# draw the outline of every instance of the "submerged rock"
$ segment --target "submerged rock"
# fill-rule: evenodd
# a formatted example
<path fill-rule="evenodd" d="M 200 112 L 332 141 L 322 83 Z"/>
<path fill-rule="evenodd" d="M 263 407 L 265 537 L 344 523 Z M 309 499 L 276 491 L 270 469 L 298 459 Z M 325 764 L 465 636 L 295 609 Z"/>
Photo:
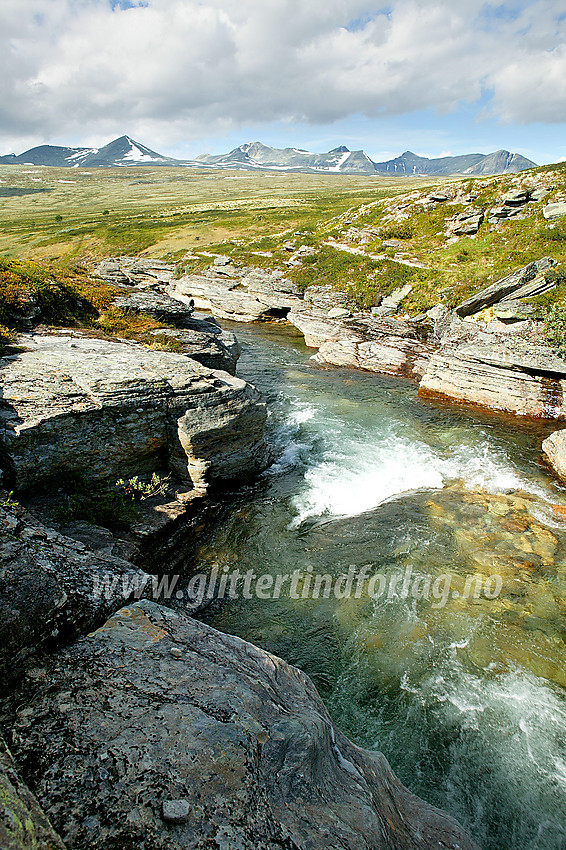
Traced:
<path fill-rule="evenodd" d="M 197 488 L 227 479 L 248 478 L 267 467 L 270 458 L 263 436 L 267 408 L 253 386 L 222 371 L 212 371 L 183 355 L 151 350 L 135 343 L 115 342 L 82 337 L 29 335 L 21 340 L 26 349 L 0 360 L 3 394 L 0 411 L 2 465 L 15 488 L 23 491 L 38 484 L 53 482 L 60 476 L 79 473 L 91 478 L 112 479 L 168 468 Z"/>
<path fill-rule="evenodd" d="M 473 850 L 475 845 L 452 818 L 415 797 L 398 782 L 382 755 L 357 748 L 336 729 L 308 677 L 279 658 L 185 616 L 145 601 L 120 611 L 105 626 L 48 662 L 46 679 L 26 683 L 16 697 L 27 702 L 26 712 L 7 716 L 13 722 L 12 747 L 44 809 L 66 843 L 77 850 L 98 847 L 150 846 L 156 850 L 219 847 L 243 850 L 316 850 L 320 848 L 414 850 L 439 848 Z"/>

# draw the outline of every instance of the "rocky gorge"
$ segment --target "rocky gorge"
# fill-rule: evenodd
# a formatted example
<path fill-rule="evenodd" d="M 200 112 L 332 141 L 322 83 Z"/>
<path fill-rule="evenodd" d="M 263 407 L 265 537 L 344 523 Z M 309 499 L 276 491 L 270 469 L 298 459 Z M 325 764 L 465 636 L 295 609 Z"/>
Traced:
<path fill-rule="evenodd" d="M 191 569 L 182 542 L 195 535 L 216 491 L 257 476 L 272 460 L 264 435 L 267 408 L 254 387 L 233 375 L 238 343 L 211 319 L 193 319 L 191 309 L 162 292 L 144 292 L 143 286 L 119 297 L 121 310 L 157 311 L 183 339 L 184 353 L 155 350 L 124 340 L 98 338 L 75 330 L 28 329 L 2 360 L 2 475 L 5 488 L 1 506 L 0 620 L 3 692 L 0 773 L 0 840 L 5 850 L 145 846 L 169 848 L 394 847 L 475 847 L 455 820 L 409 793 L 394 776 L 384 758 L 354 746 L 335 728 L 308 677 L 278 658 L 153 601 L 144 601 L 167 570 Z M 46 506 L 77 475 L 89 486 L 158 473 L 166 475 L 167 487 L 139 505 L 127 531 L 113 530 L 44 512 Z M 225 370 L 204 365 L 202 352 L 221 337 Z M 287 310 L 291 303 L 269 305 L 267 310 Z"/>
<path fill-rule="evenodd" d="M 94 270 L 98 278 L 119 288 L 112 306 L 127 314 L 151 316 L 167 326 L 158 333 L 175 343 L 175 350 L 154 350 L 129 340 L 101 338 L 75 329 L 45 329 L 33 318 L 0 364 L 2 375 L 0 466 L 6 491 L 0 509 L 1 530 L 0 617 L 4 700 L 0 716 L 5 738 L 0 751 L 0 839 L 7 850 L 41 847 L 243 848 L 472 848 L 476 846 L 454 819 L 405 790 L 381 754 L 355 746 L 334 724 L 309 678 L 274 655 L 208 626 L 183 611 L 147 598 L 164 575 L 193 568 L 194 539 L 215 509 L 215 495 L 259 476 L 274 459 L 265 433 L 267 406 L 254 386 L 234 374 L 241 349 L 234 334 L 221 328 L 217 319 L 244 323 L 289 323 L 300 331 L 318 366 L 349 367 L 418 384 L 419 396 L 521 417 L 560 422 L 566 417 L 566 360 L 546 342 L 532 300 L 556 286 L 553 257 L 541 257 L 484 288 L 451 309 L 440 303 L 413 317 L 403 309 L 411 284 L 395 289 L 368 310 L 353 304 L 346 291 L 319 285 L 300 290 L 282 268 L 252 268 L 219 254 L 207 268 L 179 276 L 174 264 L 134 257 L 107 259 Z M 162 475 L 165 488 L 139 504 L 126 532 L 45 514 L 44 500 L 75 476 L 84 476 L 91 485 Z M 561 479 L 566 475 L 564 431 L 546 438 L 541 448 Z M 473 235 L 485 220 L 475 209 L 455 216 L 449 235 Z M 486 508 L 516 529 L 525 521 L 493 498 Z M 288 248 L 290 267 L 313 250 L 307 244 Z M 502 206 L 520 214 L 530 195 Z M 539 553 L 541 530 L 533 544 L 546 565 L 549 543 Z M 441 504 L 434 520 L 440 526 L 446 513 Z M 194 308 L 212 315 L 195 317 Z"/>

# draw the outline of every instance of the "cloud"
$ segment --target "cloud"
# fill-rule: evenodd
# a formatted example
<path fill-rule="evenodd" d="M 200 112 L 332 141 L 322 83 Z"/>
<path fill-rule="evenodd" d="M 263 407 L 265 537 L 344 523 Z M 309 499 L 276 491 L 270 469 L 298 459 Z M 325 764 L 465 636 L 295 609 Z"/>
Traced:
<path fill-rule="evenodd" d="M 0 15 L 0 67 L 3 83 L 0 99 L 0 127 L 5 146 L 51 138 L 80 138 L 97 144 L 123 131 L 146 138 L 153 144 L 186 141 L 243 126 L 267 122 L 333 123 L 350 115 L 392 116 L 427 108 L 450 114 L 462 103 L 474 103 L 491 92 L 490 110 L 504 122 L 566 122 L 566 26 L 560 1 L 486 3 L 479 0 L 395 0 L 382 8 L 365 0 L 125 0 L 2 0 Z"/>

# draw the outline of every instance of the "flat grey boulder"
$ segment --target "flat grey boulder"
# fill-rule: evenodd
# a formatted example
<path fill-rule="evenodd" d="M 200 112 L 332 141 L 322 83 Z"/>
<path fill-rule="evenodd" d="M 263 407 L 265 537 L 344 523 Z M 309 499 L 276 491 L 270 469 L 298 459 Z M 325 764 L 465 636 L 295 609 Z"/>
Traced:
<path fill-rule="evenodd" d="M 187 304 L 160 293 L 142 290 L 128 293 L 117 297 L 113 302 L 112 306 L 116 307 L 128 313 L 138 314 L 146 314 L 163 323 L 178 327 L 185 327 L 193 312 L 194 308 Z"/>
<path fill-rule="evenodd" d="M 123 592 L 148 576 L 125 560 L 91 550 L 76 540 L 63 536 L 45 525 L 21 507 L 4 498 L 0 508 L 0 674 L 3 683 L 22 674 L 27 656 L 67 643 L 102 624 L 112 612 L 123 606 L 132 593 Z M 107 593 L 99 595 L 100 585 L 106 575 L 115 578 L 115 585 L 109 587 Z"/>
<path fill-rule="evenodd" d="M 229 850 L 393 850 L 474 850 L 475 844 L 452 818 L 415 797 L 401 785 L 380 753 L 358 749 L 334 726 L 311 681 L 299 670 L 242 640 L 221 633 L 189 617 L 144 600 L 115 614 L 102 628 L 46 662 L 45 677 L 25 680 L 13 703 L 27 708 L 22 712 L 7 711 L 4 719 L 12 726 L 11 747 L 43 809 L 66 844 L 76 850 L 110 847 L 150 847 L 154 850 L 202 850 L 213 847 Z"/>
<path fill-rule="evenodd" d="M 305 306 L 310 309 L 314 308 L 318 308 L 324 311 L 341 308 L 346 310 L 349 306 L 349 299 L 346 293 L 336 289 L 330 285 L 311 285 L 304 290 L 304 298 Z"/>
<path fill-rule="evenodd" d="M 554 282 L 547 282 L 543 273 L 556 264 L 556 261 L 548 257 L 543 258 L 533 262 L 513 272 L 470 297 L 455 308 L 457 314 L 461 317 L 472 315 L 512 295 L 514 298 L 525 297 L 517 294 L 520 289 L 541 276 L 530 294 L 537 294 L 554 286 Z"/>
<path fill-rule="evenodd" d="M 551 203 L 545 206 L 543 210 L 544 219 L 552 221 L 562 217 L 566 215 L 566 202 L 558 202 L 554 203 Z"/>
<path fill-rule="evenodd" d="M 147 349 L 139 344 L 50 334 L 22 336 L 23 350 L 0 360 L 0 374 L 4 393 L 0 403 L 0 449 L 3 467 L 12 486 L 19 490 L 56 482 L 62 476 L 78 473 L 94 479 L 114 480 L 168 468 L 182 480 L 200 488 L 226 480 L 251 477 L 269 464 L 269 453 L 263 437 L 267 409 L 254 387 L 224 371 L 213 371 L 181 354 Z"/>
<path fill-rule="evenodd" d="M 504 197 L 503 200 L 504 205 L 512 207 L 521 206 L 525 205 L 529 201 L 531 194 L 528 189 L 518 189 L 507 193 Z"/>
<path fill-rule="evenodd" d="M 566 483 L 566 429 L 554 432 L 545 439 L 542 444 L 543 451 L 551 465 L 562 480 Z"/>

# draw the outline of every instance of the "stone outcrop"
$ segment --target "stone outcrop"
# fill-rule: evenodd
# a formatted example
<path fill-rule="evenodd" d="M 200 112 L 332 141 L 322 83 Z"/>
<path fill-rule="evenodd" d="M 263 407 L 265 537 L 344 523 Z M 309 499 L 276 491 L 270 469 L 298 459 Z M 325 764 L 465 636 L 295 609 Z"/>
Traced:
<path fill-rule="evenodd" d="M 473 236 L 477 233 L 484 219 L 484 214 L 482 210 L 470 207 L 447 222 L 447 234 L 456 236 L 463 235 Z"/>
<path fill-rule="evenodd" d="M 441 397 L 474 404 L 519 415 L 543 418 L 562 418 L 566 416 L 566 361 L 552 352 L 537 335 L 535 329 L 523 336 L 519 333 L 510 333 L 508 329 L 466 321 L 454 320 L 443 337 L 439 349 L 430 357 L 419 387 L 419 395 Z"/>
<path fill-rule="evenodd" d="M 145 291 L 135 291 L 119 295 L 113 302 L 113 306 L 130 313 L 139 314 L 146 314 L 159 321 L 177 327 L 186 327 L 188 320 L 192 317 L 193 309 L 190 305 L 160 293 Z"/>
<path fill-rule="evenodd" d="M 566 429 L 554 432 L 545 439 L 542 444 L 542 449 L 548 460 L 562 481 L 566 482 Z"/>
<path fill-rule="evenodd" d="M 285 318 L 291 309 L 303 303 L 294 284 L 283 276 L 282 271 L 247 268 L 238 268 L 232 265 L 213 267 L 200 274 L 191 274 L 173 282 L 168 291 L 172 297 L 194 300 L 195 308 L 209 310 L 217 317 L 242 322 L 267 321 Z"/>
<path fill-rule="evenodd" d="M 26 705 L 25 711 L 12 710 L 9 702 L 3 720 L 12 726 L 10 747 L 24 770 L 24 777 L 65 843 L 76 850 L 98 847 L 150 846 L 156 850 L 201 850 L 212 846 L 235 850 L 315 850 L 330 847 L 343 850 L 434 850 L 473 850 L 475 844 L 450 817 L 416 798 L 399 783 L 381 754 L 358 749 L 335 728 L 312 683 L 303 673 L 279 659 L 239 639 L 221 633 L 184 615 L 144 601 L 119 611 L 102 628 L 45 662 L 23 683 L 13 702 L 14 707 Z"/>
<path fill-rule="evenodd" d="M 65 850 L 64 844 L 54 831 L 36 799 L 21 779 L 10 752 L 4 741 L 0 737 L 0 845 L 3 850 Z"/>
<path fill-rule="evenodd" d="M 526 297 L 531 297 L 546 291 L 554 286 L 554 282 L 546 280 L 545 274 L 552 266 L 556 265 L 556 261 L 548 257 L 544 257 L 540 260 L 531 263 L 515 271 L 467 299 L 455 308 L 457 314 L 461 317 L 469 316 L 503 300 L 511 298 L 515 300 Z"/>
<path fill-rule="evenodd" d="M 553 221 L 562 217 L 566 216 L 566 202 L 562 201 L 562 202 L 551 203 L 545 206 L 543 210 L 543 215 L 546 220 Z"/>
<path fill-rule="evenodd" d="M 127 257 L 109 258 L 99 263 L 94 270 L 96 276 L 111 283 L 133 286 L 151 286 L 155 284 L 167 284 L 174 278 L 175 266 L 162 261 L 139 257 Z"/>
<path fill-rule="evenodd" d="M 114 342 L 77 336 L 29 335 L 21 339 L 23 350 L 0 360 L 3 395 L 0 404 L 0 444 L 2 463 L 11 485 L 20 491 L 77 472 L 93 478 L 112 479 L 168 468 L 195 487 L 206 488 L 210 483 L 252 476 L 266 467 L 270 458 L 263 437 L 267 409 L 253 386 L 224 372 L 210 370 L 181 354 L 151 350 L 134 343 Z"/>
<path fill-rule="evenodd" d="M 303 333 L 307 346 L 319 348 L 314 360 L 323 364 L 354 367 L 388 375 L 420 378 L 426 368 L 426 364 L 435 347 L 427 341 L 426 329 L 421 329 L 413 323 L 399 319 L 384 317 L 379 318 L 357 313 L 352 319 L 333 319 L 319 315 L 314 311 L 303 310 L 289 315 L 289 321 Z"/>
<path fill-rule="evenodd" d="M 223 330 L 211 320 L 191 318 L 188 328 L 178 329 L 162 329 L 152 332 L 159 339 L 168 338 L 181 348 L 182 353 L 210 369 L 227 371 L 231 376 L 235 374 L 238 360 L 241 353 L 241 348 L 235 335 L 228 331 Z"/>
<path fill-rule="evenodd" d="M 29 655 L 67 643 L 102 624 L 112 612 L 123 606 L 130 594 L 122 592 L 147 576 L 143 572 L 122 559 L 95 552 L 81 543 L 60 534 L 45 525 L 18 505 L 5 498 L 0 507 L 0 672 L 3 689 L 12 677 L 20 675 Z M 103 597 L 97 594 L 97 582 L 104 574 L 116 577 L 116 583 Z"/>

